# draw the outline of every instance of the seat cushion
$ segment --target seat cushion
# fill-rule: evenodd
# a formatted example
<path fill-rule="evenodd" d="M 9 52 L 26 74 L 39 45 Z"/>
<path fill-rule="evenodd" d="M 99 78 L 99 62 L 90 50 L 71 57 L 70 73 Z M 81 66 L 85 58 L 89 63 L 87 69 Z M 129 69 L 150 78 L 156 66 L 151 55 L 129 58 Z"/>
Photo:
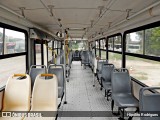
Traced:
<path fill-rule="evenodd" d="M 106 82 L 102 81 L 103 88 L 106 90 L 111 90 L 111 83 L 110 82 Z"/>
<path fill-rule="evenodd" d="M 138 107 L 139 105 L 139 103 L 137 99 L 131 94 L 118 94 L 116 95 L 112 95 L 112 99 L 114 100 L 116 105 L 119 107 L 127 108 L 128 107 Z"/>

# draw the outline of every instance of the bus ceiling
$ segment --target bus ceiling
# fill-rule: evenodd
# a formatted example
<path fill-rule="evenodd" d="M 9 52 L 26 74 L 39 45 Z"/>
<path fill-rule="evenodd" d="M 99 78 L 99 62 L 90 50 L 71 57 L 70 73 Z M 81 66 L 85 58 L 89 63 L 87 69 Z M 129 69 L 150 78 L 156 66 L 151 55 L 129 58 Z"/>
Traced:
<path fill-rule="evenodd" d="M 141 24 L 146 24 L 152 22 L 156 22 L 160 18 L 156 16 L 158 16 L 160 12 L 160 0 L 152 0 L 148 1 L 144 0 L 135 1 L 131 0 L 100 0 L 93 2 L 93 0 L 70 0 L 70 2 L 64 0 L 58 1 L 60 0 L 55 0 L 54 2 L 50 2 L 47 0 L 37 0 L 26 2 L 26 0 L 12 0 L 12 2 L 9 0 L 3 0 L 0 5 L 1 17 L 5 21 L 6 19 L 18 24 L 19 24 L 28 28 L 32 28 L 33 27 L 38 29 L 39 28 L 46 33 L 50 33 L 56 36 L 57 31 L 62 31 L 62 34 L 66 28 L 68 29 L 68 33 L 71 38 L 86 38 L 90 40 L 96 39 L 119 32 L 120 30 L 124 31 L 133 27 L 138 26 Z M 150 18 L 153 18 L 150 22 Z M 130 3 L 133 2 L 133 4 Z"/>

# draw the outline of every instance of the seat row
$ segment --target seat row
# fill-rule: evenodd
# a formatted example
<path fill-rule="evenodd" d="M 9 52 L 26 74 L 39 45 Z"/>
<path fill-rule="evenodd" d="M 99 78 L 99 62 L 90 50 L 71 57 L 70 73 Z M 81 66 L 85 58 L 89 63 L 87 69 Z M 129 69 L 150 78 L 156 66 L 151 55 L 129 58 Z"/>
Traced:
<path fill-rule="evenodd" d="M 65 82 L 64 73 L 64 66 L 62 65 L 50 64 L 48 67 L 48 68 L 44 65 L 33 65 L 30 67 L 30 71 L 29 74 L 31 78 L 31 89 L 32 91 L 35 80 L 37 76 L 37 75 L 45 73 L 45 74 L 49 73 L 47 74 L 55 74 L 57 78 L 58 82 L 58 98 L 61 98 L 61 102 L 62 101 L 64 94 L 64 87 L 65 83 L 63 82 Z"/>
<path fill-rule="evenodd" d="M 61 53 L 57 55 L 55 59 L 53 55 L 51 64 L 58 64 L 56 65 L 61 64 L 62 65 L 63 64 L 64 66 L 64 51 L 62 50 L 59 52 Z M 73 58 L 73 53 L 74 52 L 70 51 L 67 58 L 66 58 L 68 62 L 67 64 L 66 62 L 66 77 L 69 77 L 70 73 L 71 65 Z"/>
<path fill-rule="evenodd" d="M 111 105 L 111 109 L 113 114 L 114 103 L 118 108 L 118 113 L 122 112 L 120 119 L 124 119 L 124 113 L 126 108 L 136 108 L 136 113 L 140 108 L 140 112 L 148 111 L 151 112 L 155 112 L 160 111 L 160 103 L 159 105 L 160 98 L 160 94 L 156 92 L 152 93 L 151 90 L 160 89 L 160 87 L 143 87 L 139 92 L 139 100 L 134 96 L 133 91 L 131 78 L 128 70 L 124 68 L 121 68 L 117 69 L 113 64 L 109 64 L 107 60 L 97 60 L 97 64 L 93 64 L 93 70 L 95 66 L 96 68 L 96 72 L 95 74 L 99 83 L 101 87 L 100 89 L 102 90 L 103 88 L 105 91 L 105 98 L 107 95 L 107 99 L 109 102 L 109 96 L 111 96 L 111 101 L 112 99 Z M 142 116 L 144 117 L 141 117 L 141 120 L 159 120 L 159 117 L 155 117 L 151 118 Z M 132 119 L 132 116 L 130 116 L 129 119 Z M 91 62 L 94 63 L 96 62 Z"/>
<path fill-rule="evenodd" d="M 37 76 L 34 83 L 32 93 L 31 92 L 31 80 L 29 75 L 25 74 L 14 74 L 9 77 L 7 82 L 6 85 L 4 95 L 2 112 L 12 112 L 10 111 L 16 112 L 14 111 L 21 112 L 26 112 L 26 113 L 30 112 L 39 111 L 39 112 L 44 111 L 53 111 L 54 115 L 49 118 L 46 119 L 48 120 L 52 120 L 56 118 L 57 111 L 58 87 L 58 81 L 56 75 L 52 74 L 41 74 L 37 75 Z M 34 119 L 30 117 L 32 116 L 24 117 L 26 116 L 22 114 L 22 115 L 17 116 L 16 115 L 14 119 L 12 115 L 11 119 L 10 117 L 4 117 L 0 118 L 1 119 L 7 120 L 12 119 L 21 120 L 26 119 L 24 120 L 29 120 Z M 35 120 L 39 120 L 41 115 L 43 116 L 42 114 L 34 118 Z"/>

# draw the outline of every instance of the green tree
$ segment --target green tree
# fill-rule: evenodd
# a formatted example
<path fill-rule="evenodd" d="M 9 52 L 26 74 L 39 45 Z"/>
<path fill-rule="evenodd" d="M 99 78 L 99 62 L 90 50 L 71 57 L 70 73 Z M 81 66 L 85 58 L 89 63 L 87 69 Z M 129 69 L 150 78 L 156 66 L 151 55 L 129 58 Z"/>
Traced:
<path fill-rule="evenodd" d="M 146 46 L 146 53 L 152 55 L 160 56 L 160 27 L 155 27 L 157 28 L 154 28 L 146 30 L 146 42 L 145 40 L 146 44 L 145 43 Z"/>

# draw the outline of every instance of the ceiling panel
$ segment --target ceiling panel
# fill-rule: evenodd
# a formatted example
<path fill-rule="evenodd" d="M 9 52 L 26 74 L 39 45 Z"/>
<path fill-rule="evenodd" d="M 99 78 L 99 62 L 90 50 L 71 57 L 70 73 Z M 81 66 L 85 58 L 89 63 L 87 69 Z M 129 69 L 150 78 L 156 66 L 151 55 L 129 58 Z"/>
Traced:
<path fill-rule="evenodd" d="M 160 0 L 116 0 L 115 4 L 112 4 L 114 5 L 110 8 L 113 10 L 119 10 L 126 11 L 126 9 L 133 9 L 133 12 L 136 12 L 146 7 L 147 6 L 156 2 Z"/>
<path fill-rule="evenodd" d="M 55 32 L 55 33 L 60 30 L 60 28 L 57 23 L 57 19 L 60 18 L 63 26 L 63 28 L 86 28 L 91 27 L 91 20 L 95 20 L 98 18 L 99 14 L 100 11 L 98 7 L 101 6 L 107 6 L 111 1 L 113 2 L 114 0 L 0 0 L 0 4 L 5 6 L 21 14 L 21 11 L 18 9 L 21 7 L 25 7 L 24 13 L 25 13 L 26 18 L 33 22 L 38 24 L 45 28 L 49 29 L 51 32 Z M 115 0 L 115 1 L 110 7 L 109 9 L 104 15 L 96 24 L 93 28 L 90 29 L 88 35 L 94 34 L 95 32 L 99 32 L 101 28 L 107 28 L 109 22 L 113 22 L 112 23 L 111 25 L 115 24 L 125 18 L 127 14 L 126 9 L 132 9 L 130 15 L 135 13 L 140 10 L 141 10 L 150 5 L 160 0 Z M 54 16 L 55 14 L 56 19 L 50 16 L 50 12 L 47 11 L 46 6 L 47 8 L 49 4 L 54 6 L 53 10 Z M 73 36 L 82 36 L 84 33 L 84 31 L 69 31 L 72 37 Z"/>

